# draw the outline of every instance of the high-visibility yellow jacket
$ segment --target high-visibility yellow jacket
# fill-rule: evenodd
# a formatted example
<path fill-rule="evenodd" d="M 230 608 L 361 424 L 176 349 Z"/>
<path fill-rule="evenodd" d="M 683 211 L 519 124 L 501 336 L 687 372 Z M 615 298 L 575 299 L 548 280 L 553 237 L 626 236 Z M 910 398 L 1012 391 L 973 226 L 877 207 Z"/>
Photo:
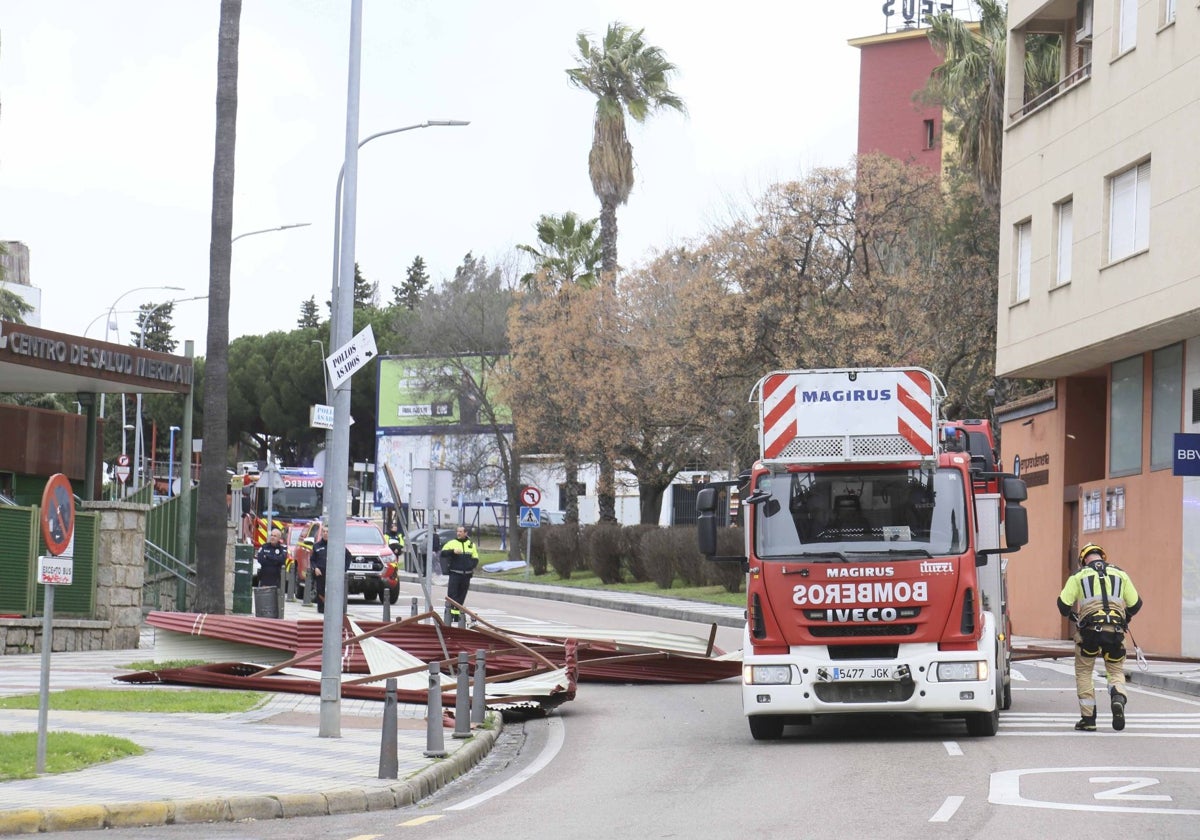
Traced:
<path fill-rule="evenodd" d="M 1091 565 L 1084 566 L 1067 580 L 1058 598 L 1058 609 L 1064 617 L 1074 611 L 1080 623 L 1113 624 L 1123 625 L 1141 609 L 1143 603 L 1129 575 L 1118 567 L 1105 563 L 1103 576 Z"/>

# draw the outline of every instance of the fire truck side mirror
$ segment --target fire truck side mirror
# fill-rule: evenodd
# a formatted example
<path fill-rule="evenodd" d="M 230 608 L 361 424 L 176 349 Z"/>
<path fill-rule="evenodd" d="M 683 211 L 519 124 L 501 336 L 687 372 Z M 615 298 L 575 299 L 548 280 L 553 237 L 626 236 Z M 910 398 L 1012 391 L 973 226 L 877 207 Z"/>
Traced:
<path fill-rule="evenodd" d="M 1006 548 L 1008 552 L 1016 551 L 1022 546 L 1028 543 L 1028 512 L 1018 503 L 1006 503 L 1005 508 L 1005 536 Z"/>
<path fill-rule="evenodd" d="M 1005 542 L 1008 551 L 1016 551 L 1029 541 L 1028 521 L 1028 513 L 1021 503 L 1027 499 L 1027 488 L 1024 481 L 1012 475 L 1004 475 L 1001 488 L 1005 503 L 1004 514 Z"/>
<path fill-rule="evenodd" d="M 698 515 L 697 522 L 699 551 L 703 555 L 711 557 L 717 553 L 716 514 L 718 499 L 716 488 L 706 487 L 698 491 L 696 505 Z"/>

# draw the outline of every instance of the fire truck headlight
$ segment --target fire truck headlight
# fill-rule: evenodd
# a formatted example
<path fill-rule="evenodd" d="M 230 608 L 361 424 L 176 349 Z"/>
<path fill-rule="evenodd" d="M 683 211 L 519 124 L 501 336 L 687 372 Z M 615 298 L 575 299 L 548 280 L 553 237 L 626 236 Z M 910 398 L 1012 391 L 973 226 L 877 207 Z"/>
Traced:
<path fill-rule="evenodd" d="M 745 665 L 743 671 L 743 680 L 746 685 L 775 685 L 788 684 L 792 682 L 792 671 L 789 665 Z"/>
<path fill-rule="evenodd" d="M 983 681 L 988 679 L 989 667 L 985 660 L 967 662 L 938 662 L 936 671 L 938 682 L 961 681 Z"/>

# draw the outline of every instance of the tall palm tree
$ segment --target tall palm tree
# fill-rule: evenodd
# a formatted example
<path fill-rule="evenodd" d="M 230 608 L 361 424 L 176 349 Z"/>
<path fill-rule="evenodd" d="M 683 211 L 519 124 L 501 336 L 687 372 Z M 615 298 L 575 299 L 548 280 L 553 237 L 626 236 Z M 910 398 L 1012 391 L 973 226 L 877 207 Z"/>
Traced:
<path fill-rule="evenodd" d="M 205 366 L 202 463 L 197 512 L 197 589 L 196 612 L 224 614 L 225 563 L 228 517 L 225 492 L 229 479 L 226 471 L 228 396 L 228 343 L 237 103 L 237 93 L 241 0 L 221 0 L 218 40 L 216 122 L 210 245 L 209 309 Z"/>
<path fill-rule="evenodd" d="M 617 234 L 616 207 L 627 202 L 634 183 L 632 148 L 626 133 L 626 116 L 641 124 L 653 112 L 666 108 L 686 113 L 684 102 L 669 87 L 670 78 L 677 70 L 661 49 L 645 43 L 643 33 L 618 22 L 609 25 L 602 43 L 597 45 L 583 32 L 577 35 L 578 66 L 567 70 L 571 84 L 596 96 L 593 137 L 588 163 L 593 190 L 601 204 L 602 271 L 608 282 L 613 282 L 617 268 Z"/>
<path fill-rule="evenodd" d="M 998 209 L 1002 166 L 1002 144 L 1005 122 L 1005 84 L 1007 37 L 1007 8 L 1000 0 L 978 0 L 980 19 L 977 25 L 944 13 L 931 18 L 928 37 L 935 50 L 943 56 L 943 62 L 933 70 L 923 95 L 924 100 L 942 105 L 951 116 L 946 130 L 956 138 L 959 158 L 965 168 L 975 176 L 986 202 Z M 1058 83 L 1060 40 L 1052 37 L 1032 36 L 1026 41 L 1025 74 L 1027 99 Z"/>
<path fill-rule="evenodd" d="M 601 202 L 600 227 L 602 254 L 601 269 L 603 282 L 614 286 L 618 264 L 616 208 L 627 201 L 634 183 L 632 147 L 626 135 L 626 115 L 641 124 L 651 113 L 666 108 L 687 113 L 683 100 L 670 89 L 670 78 L 677 70 L 661 49 L 645 43 L 642 30 L 634 30 L 618 21 L 608 26 L 603 42 L 596 46 L 584 32 L 577 35 L 578 66 L 567 70 L 571 84 L 596 96 L 592 144 L 587 163 L 594 193 Z M 600 521 L 615 522 L 615 472 L 610 451 L 600 451 L 599 456 L 600 471 L 597 494 Z"/>
<path fill-rule="evenodd" d="M 556 290 L 570 284 L 586 289 L 595 285 L 602 256 L 601 245 L 596 233 L 597 219 L 583 221 L 572 210 L 560 215 L 542 214 L 536 226 L 538 246 L 519 244 L 517 248 L 534 257 L 534 271 L 522 275 L 521 282 L 528 289 L 540 276 Z"/>

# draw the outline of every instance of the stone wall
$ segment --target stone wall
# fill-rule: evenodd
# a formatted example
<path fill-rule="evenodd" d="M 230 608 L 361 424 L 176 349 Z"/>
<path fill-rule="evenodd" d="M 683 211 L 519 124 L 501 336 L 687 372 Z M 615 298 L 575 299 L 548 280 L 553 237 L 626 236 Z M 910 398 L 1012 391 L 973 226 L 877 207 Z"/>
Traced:
<path fill-rule="evenodd" d="M 93 620 L 53 618 L 51 652 L 135 649 L 139 646 L 144 575 L 143 552 L 147 506 L 125 502 L 84 502 L 81 511 L 99 512 L 95 607 Z M 42 649 L 44 618 L 8 619 L 0 622 L 0 655 L 39 653 Z"/>
<path fill-rule="evenodd" d="M 52 630 L 52 652 L 138 649 L 144 614 L 148 609 L 175 610 L 177 583 L 174 577 L 157 582 L 145 580 L 145 521 L 149 506 L 122 501 L 94 501 L 81 503 L 80 511 L 99 512 L 95 607 L 93 620 L 54 618 Z M 23 619 L 0 619 L 0 656 L 41 653 L 44 618 L 35 617 Z M 229 524 L 227 534 L 224 571 L 226 613 L 233 611 L 235 525 Z"/>

